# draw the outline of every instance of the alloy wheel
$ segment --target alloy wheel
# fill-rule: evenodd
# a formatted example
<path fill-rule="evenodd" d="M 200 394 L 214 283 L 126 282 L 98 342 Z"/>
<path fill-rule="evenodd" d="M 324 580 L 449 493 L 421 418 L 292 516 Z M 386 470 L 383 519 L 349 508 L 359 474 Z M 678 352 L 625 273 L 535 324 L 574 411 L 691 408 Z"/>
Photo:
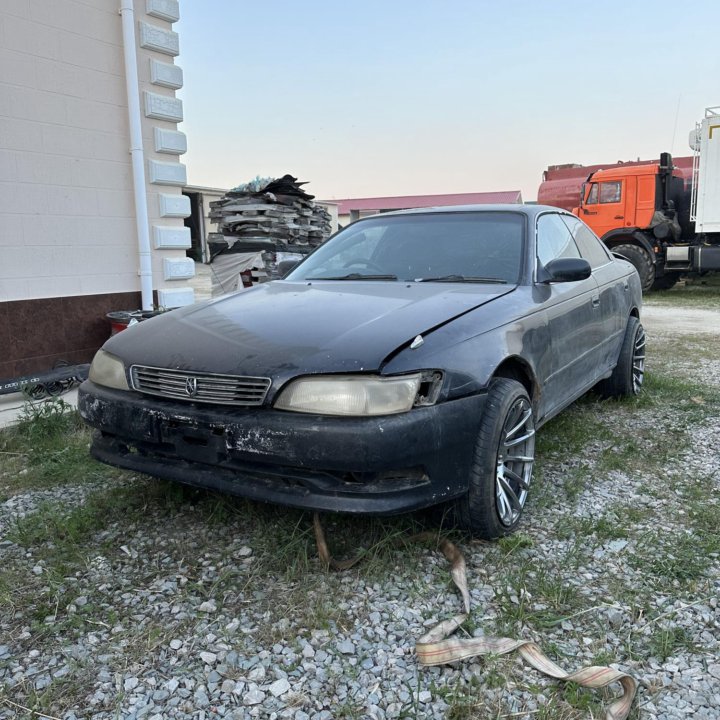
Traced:
<path fill-rule="evenodd" d="M 633 348 L 632 371 L 633 393 L 638 394 L 643 383 L 644 375 L 646 338 L 644 330 L 641 325 L 636 334 Z"/>
<path fill-rule="evenodd" d="M 518 398 L 509 409 L 501 433 L 497 457 L 496 486 L 496 504 L 499 518 L 504 526 L 511 526 L 517 521 L 523 509 L 527 496 L 531 479 L 534 460 L 535 432 L 532 408 L 526 398 Z"/>

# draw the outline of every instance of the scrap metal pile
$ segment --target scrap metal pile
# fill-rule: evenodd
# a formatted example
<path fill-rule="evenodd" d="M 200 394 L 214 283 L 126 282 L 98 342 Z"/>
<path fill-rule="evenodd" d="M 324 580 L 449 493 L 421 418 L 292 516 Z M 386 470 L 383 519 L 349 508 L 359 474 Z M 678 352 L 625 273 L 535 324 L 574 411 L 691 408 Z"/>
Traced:
<path fill-rule="evenodd" d="M 331 233 L 331 216 L 323 207 L 313 203 L 314 196 L 305 192 L 301 186 L 306 184 L 288 174 L 267 184 L 257 192 L 231 190 L 219 200 L 211 203 L 210 219 L 218 224 L 220 233 L 210 233 L 208 237 L 214 274 L 213 295 L 234 290 L 238 284 L 238 276 L 244 272 L 243 284 L 248 285 L 247 276 L 251 273 L 256 282 L 276 277 L 276 264 L 287 253 L 305 255 L 323 242 Z"/>

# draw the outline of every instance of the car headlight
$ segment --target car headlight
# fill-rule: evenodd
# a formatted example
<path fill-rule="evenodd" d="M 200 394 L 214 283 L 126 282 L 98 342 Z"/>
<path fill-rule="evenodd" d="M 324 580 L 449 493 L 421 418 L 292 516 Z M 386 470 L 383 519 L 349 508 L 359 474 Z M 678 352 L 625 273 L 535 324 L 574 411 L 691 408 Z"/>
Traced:
<path fill-rule="evenodd" d="M 327 415 L 356 416 L 377 416 L 401 413 L 412 409 L 421 381 L 421 374 L 417 374 L 394 377 L 362 376 L 330 376 L 301 378 L 290 383 L 281 393 L 275 404 L 275 408 L 289 411 Z"/>
<path fill-rule="evenodd" d="M 106 352 L 101 349 L 94 356 L 89 372 L 89 378 L 91 382 L 99 385 L 117 389 L 129 390 L 123 362 L 113 355 Z"/>

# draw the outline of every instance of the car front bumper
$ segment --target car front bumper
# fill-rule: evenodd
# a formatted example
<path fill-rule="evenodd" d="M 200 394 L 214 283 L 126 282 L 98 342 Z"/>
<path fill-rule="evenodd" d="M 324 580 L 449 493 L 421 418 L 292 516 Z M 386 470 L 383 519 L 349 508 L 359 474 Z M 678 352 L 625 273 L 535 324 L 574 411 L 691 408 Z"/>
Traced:
<path fill-rule="evenodd" d="M 475 442 L 485 402 L 484 393 L 396 415 L 368 418 L 329 417 L 279 411 L 268 408 L 237 408 L 174 402 L 133 392 L 110 389 L 85 381 L 79 391 L 79 410 L 84 420 L 97 430 L 90 452 L 105 463 L 188 484 L 268 502 L 309 509 L 374 514 L 391 514 L 427 507 L 466 493 Z"/>

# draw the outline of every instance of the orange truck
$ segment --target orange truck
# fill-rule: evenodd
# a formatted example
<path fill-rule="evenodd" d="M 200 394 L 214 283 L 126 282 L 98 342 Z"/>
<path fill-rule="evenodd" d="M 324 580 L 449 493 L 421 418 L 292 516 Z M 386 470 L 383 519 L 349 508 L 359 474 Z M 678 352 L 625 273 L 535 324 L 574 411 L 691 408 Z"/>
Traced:
<path fill-rule="evenodd" d="M 720 107 L 706 109 L 705 117 L 690 135 L 690 145 L 694 152 L 691 173 L 674 166 L 670 153 L 662 153 L 659 162 L 618 164 L 591 172 L 581 187 L 579 206 L 571 211 L 587 223 L 613 252 L 626 258 L 637 268 L 644 291 L 670 288 L 682 274 L 720 271 Z M 539 202 L 554 204 L 548 196 L 548 188 L 541 186 L 538 196 Z"/>

